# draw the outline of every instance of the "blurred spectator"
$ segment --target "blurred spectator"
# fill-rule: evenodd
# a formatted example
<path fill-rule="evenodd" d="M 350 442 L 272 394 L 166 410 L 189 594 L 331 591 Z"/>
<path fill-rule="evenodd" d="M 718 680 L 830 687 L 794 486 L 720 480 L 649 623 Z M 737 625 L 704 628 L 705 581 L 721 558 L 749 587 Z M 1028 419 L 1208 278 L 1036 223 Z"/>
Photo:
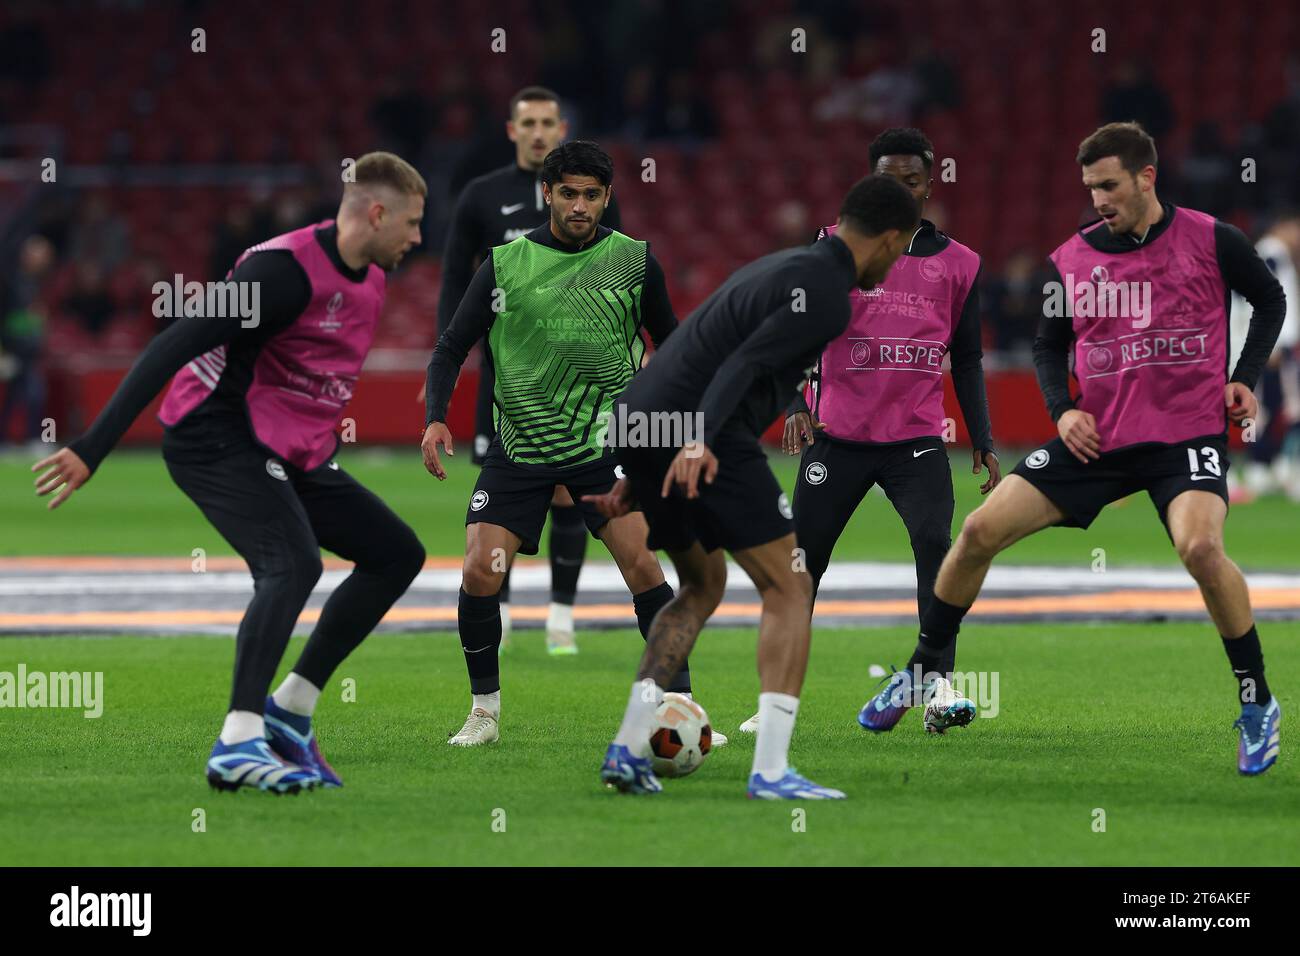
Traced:
<path fill-rule="evenodd" d="M 1180 204 L 1223 218 L 1233 206 L 1235 186 L 1241 181 L 1234 176 L 1235 160 L 1223 143 L 1218 125 L 1206 120 L 1195 127 L 1188 153 L 1179 165 L 1181 183 Z"/>
<path fill-rule="evenodd" d="M 815 106 L 815 116 L 825 122 L 846 119 L 857 119 L 870 126 L 906 125 L 911 122 L 916 107 L 922 96 L 921 82 L 909 67 L 890 62 L 885 51 L 872 38 L 862 38 L 855 42 L 850 58 L 849 69 L 874 61 L 878 63 L 862 78 L 840 80 Z"/>
<path fill-rule="evenodd" d="M 1112 82 L 1104 92 L 1101 105 L 1103 122 L 1136 120 L 1159 142 L 1174 126 L 1174 114 L 1168 95 L 1150 77 L 1145 67 L 1138 60 L 1123 60 L 1116 71 Z"/>
<path fill-rule="evenodd" d="M 72 287 L 62 303 L 62 308 L 72 314 L 91 335 L 98 336 L 111 321 L 116 311 L 116 302 L 109 286 L 104 268 L 92 258 L 76 262 Z"/>
<path fill-rule="evenodd" d="M 40 363 L 43 345 L 45 317 L 40 297 L 42 287 L 54 264 L 54 247 L 44 236 L 34 235 L 23 241 L 14 275 L 0 287 L 0 381 L 4 381 L 4 397 L 0 407 L 0 445 L 8 438 L 12 415 L 21 406 L 26 414 L 22 437 L 26 442 L 38 442 L 41 436 L 41 423 L 45 413 L 45 382 Z"/>
<path fill-rule="evenodd" d="M 286 190 L 277 197 L 273 206 L 273 213 L 271 235 L 279 235 L 308 225 L 308 205 L 302 193 L 296 190 Z"/>
<path fill-rule="evenodd" d="M 129 232 L 125 221 L 113 212 L 106 198 L 101 194 L 91 194 L 82 207 L 71 228 L 68 253 L 69 257 L 78 262 L 93 261 L 110 272 L 130 256 Z"/>
<path fill-rule="evenodd" d="M 1286 313 L 1275 347 L 1256 385 L 1255 394 L 1259 404 L 1254 441 L 1249 443 L 1249 459 L 1236 494 L 1242 500 L 1284 490 L 1300 501 L 1300 475 L 1295 468 L 1300 438 L 1300 366 L 1296 349 L 1300 342 L 1300 281 L 1297 277 L 1297 258 L 1300 254 L 1300 219 L 1290 216 L 1281 218 L 1256 244 L 1256 251 L 1281 284 L 1286 297 Z M 1231 296 L 1229 367 L 1234 367 L 1244 344 L 1253 310 L 1247 301 L 1235 293 Z M 1292 451 L 1289 456 L 1280 455 L 1285 447 Z"/>
<path fill-rule="evenodd" d="M 910 68 L 920 89 L 915 107 L 915 119 L 921 119 L 928 111 L 940 112 L 957 108 L 961 102 L 959 78 L 951 63 L 933 49 L 926 38 L 918 38 L 912 42 Z"/>
<path fill-rule="evenodd" d="M 434 105 L 418 87 L 418 78 L 407 73 L 401 80 L 390 80 L 371 108 L 370 119 L 377 135 L 378 148 L 393 152 L 413 163 L 418 161 L 423 152 L 425 141 L 434 125 Z"/>
<path fill-rule="evenodd" d="M 11 10 L 10 15 L 17 14 L 0 32 L 0 83 L 13 82 L 18 85 L 22 96 L 33 96 L 34 92 L 48 77 L 52 58 L 44 26 L 35 16 L 25 21 L 23 12 Z M 40 4 L 28 4 L 29 9 L 34 12 Z"/>
<path fill-rule="evenodd" d="M 656 98 L 649 127 L 649 139 L 672 139 L 680 143 L 691 143 L 714 137 L 718 128 L 712 109 L 702 93 L 703 86 L 686 70 L 677 70 L 669 76 L 662 97 Z"/>
<path fill-rule="evenodd" d="M 625 76 L 622 103 L 620 113 L 623 118 L 619 131 L 621 136 L 635 142 L 640 142 L 650 138 L 653 111 L 655 107 L 654 82 L 654 72 L 650 66 L 643 64 L 631 68 Z"/>
<path fill-rule="evenodd" d="M 266 236 L 259 237 L 256 233 L 252 211 L 247 204 L 237 203 L 226 207 L 224 217 L 216 229 L 209 261 L 209 278 L 215 279 L 224 277 L 244 251 Z"/>
<path fill-rule="evenodd" d="M 985 279 L 982 295 L 987 323 L 992 325 L 994 348 L 1005 351 L 1027 351 L 1031 348 L 1042 312 L 1043 286 L 1049 280 L 1046 265 L 1027 249 L 1018 249 L 1009 257 L 1001 275 Z"/>
<path fill-rule="evenodd" d="M 771 214 L 771 231 L 775 241 L 774 250 L 806 245 L 814 241 L 818 234 L 818 226 L 813 224 L 808 207 L 800 200 L 789 200 L 778 204 Z"/>

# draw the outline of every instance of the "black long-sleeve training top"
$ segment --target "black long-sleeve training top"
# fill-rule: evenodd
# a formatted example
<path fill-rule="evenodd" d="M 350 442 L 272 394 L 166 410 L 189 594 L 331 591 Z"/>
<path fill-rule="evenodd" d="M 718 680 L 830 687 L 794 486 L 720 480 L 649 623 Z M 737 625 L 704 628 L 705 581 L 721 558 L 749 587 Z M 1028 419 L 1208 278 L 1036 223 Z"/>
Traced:
<path fill-rule="evenodd" d="M 1214 226 L 1216 257 L 1226 288 L 1224 322 L 1228 321 L 1231 292 L 1238 292 L 1252 305 L 1253 311 L 1245 343 L 1229 381 L 1242 383 L 1253 390 L 1273 348 L 1285 317 L 1286 303 L 1283 288 L 1241 229 L 1216 219 Z M 1044 307 L 1033 349 L 1036 374 L 1049 413 L 1054 422 L 1076 405 L 1069 388 L 1069 355 L 1074 336 L 1072 318 L 1067 314 L 1054 316 Z M 1142 239 L 1131 234 L 1115 235 L 1102 223 L 1084 233 L 1085 240 L 1098 251 L 1109 253 L 1131 252 L 1154 241 L 1168 228 L 1177 212 L 1173 203 L 1162 203 L 1163 216 Z M 1059 271 L 1049 259 L 1050 280 L 1060 288 L 1063 284 Z"/>
<path fill-rule="evenodd" d="M 767 255 L 735 271 L 681 326 L 615 402 L 631 411 L 701 412 L 704 444 L 711 444 L 725 426 L 734 424 L 757 438 L 792 399 L 793 392 L 815 364 L 826 344 L 845 330 L 852 314 L 848 292 L 858 283 L 852 252 L 840 238 L 833 236 L 810 247 L 799 247 Z"/>

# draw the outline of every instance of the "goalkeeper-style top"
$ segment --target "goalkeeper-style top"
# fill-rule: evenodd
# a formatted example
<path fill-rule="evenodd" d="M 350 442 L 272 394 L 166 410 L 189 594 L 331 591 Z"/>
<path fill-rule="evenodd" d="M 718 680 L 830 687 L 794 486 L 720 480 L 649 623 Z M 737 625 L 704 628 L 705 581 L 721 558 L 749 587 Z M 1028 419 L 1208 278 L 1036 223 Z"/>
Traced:
<path fill-rule="evenodd" d="M 610 452 L 602 443 L 602 421 L 640 366 L 645 348 L 640 332 L 643 325 L 658 346 L 676 326 L 663 275 L 646 243 L 600 226 L 593 240 L 580 248 L 566 246 L 553 236 L 548 224 L 492 251 L 477 273 L 430 359 L 426 384 L 426 423 L 444 420 L 459 369 L 473 344 L 485 335 L 496 375 L 494 395 L 495 423 L 505 456 L 518 465 L 560 469 L 595 462 Z"/>

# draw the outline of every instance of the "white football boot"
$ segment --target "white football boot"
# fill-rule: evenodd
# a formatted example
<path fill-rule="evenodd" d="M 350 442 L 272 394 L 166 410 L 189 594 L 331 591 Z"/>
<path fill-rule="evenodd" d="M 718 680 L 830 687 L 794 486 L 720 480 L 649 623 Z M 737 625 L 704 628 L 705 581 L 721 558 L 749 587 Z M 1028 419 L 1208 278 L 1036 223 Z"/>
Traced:
<path fill-rule="evenodd" d="M 499 741 L 499 719 L 480 707 L 474 707 L 470 713 L 460 731 L 448 740 L 449 745 L 463 747 L 477 746 Z"/>
<path fill-rule="evenodd" d="M 951 727 L 962 727 L 968 725 L 976 715 L 976 705 L 967 698 L 958 696 L 950 681 L 943 677 L 936 677 L 927 686 L 924 694 L 923 725 L 926 732 L 932 734 L 943 734 Z"/>
<path fill-rule="evenodd" d="M 579 652 L 576 642 L 573 615 L 573 605 L 551 602 L 548 612 L 546 644 L 547 653 L 552 656 L 572 656 Z"/>
<path fill-rule="evenodd" d="M 759 716 L 757 713 L 742 723 L 738 728 L 739 732 L 749 734 L 757 734 L 759 723 Z"/>

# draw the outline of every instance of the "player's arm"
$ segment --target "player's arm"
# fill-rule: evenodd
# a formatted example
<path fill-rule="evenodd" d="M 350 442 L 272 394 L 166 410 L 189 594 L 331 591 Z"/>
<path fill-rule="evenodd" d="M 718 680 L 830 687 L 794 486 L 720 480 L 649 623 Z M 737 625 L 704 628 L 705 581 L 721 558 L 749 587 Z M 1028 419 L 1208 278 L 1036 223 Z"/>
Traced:
<path fill-rule="evenodd" d="M 1100 457 L 1100 437 L 1093 415 L 1076 408 L 1069 389 L 1069 352 L 1074 336 L 1071 316 L 1067 314 L 1051 315 L 1047 305 L 1053 289 L 1064 290 L 1065 297 L 1072 293 L 1066 289 L 1055 264 L 1048 261 L 1049 281 L 1043 289 L 1044 303 L 1037 333 L 1033 347 L 1033 357 L 1037 379 L 1049 413 L 1058 428 L 1058 433 L 1072 454 L 1083 463 Z"/>
<path fill-rule="evenodd" d="M 461 300 L 449 325 L 439 338 L 427 368 L 425 392 L 426 412 L 422 452 L 426 469 L 442 481 L 447 477 L 437 451 L 437 445 L 442 444 L 449 455 L 454 455 L 452 437 L 446 425 L 447 410 L 462 366 L 474 344 L 487 334 L 495 318 L 493 307 L 496 285 L 493 257 L 490 253 L 478 270 Z"/>
<path fill-rule="evenodd" d="M 697 497 L 700 478 L 708 485 L 716 476 L 719 464 L 710 447 L 753 384 L 760 376 L 773 373 L 788 365 L 792 357 L 821 350 L 829 340 L 843 331 L 849 320 L 848 296 L 827 295 L 814 283 L 798 287 L 805 293 L 806 311 L 794 312 L 794 295 L 764 317 L 741 345 L 722 362 L 701 399 L 698 410 L 703 424 L 703 441 L 686 445 L 673 460 L 665 476 L 661 494 L 666 497 L 674 485 L 680 486 L 688 499 Z"/>
<path fill-rule="evenodd" d="M 785 367 L 793 357 L 822 350 L 826 344 L 848 325 L 849 297 L 841 293 L 828 293 L 813 282 L 803 289 L 806 296 L 806 310 L 794 312 L 792 295 L 763 319 L 733 354 L 724 358 L 701 399 L 699 410 L 703 416 L 705 444 L 709 444 L 733 413 L 756 379 Z"/>
<path fill-rule="evenodd" d="M 657 349 L 678 325 L 667 288 L 665 274 L 658 260 L 647 251 L 645 282 L 642 298 L 642 309 L 643 323 Z"/>
<path fill-rule="evenodd" d="M 805 383 L 801 383 L 796 391 L 793 399 L 787 407 L 782 442 L 783 451 L 790 456 L 800 454 L 804 446 L 813 444 L 815 437 L 814 432 L 825 427 L 824 423 L 814 421 L 804 394 Z"/>
<path fill-rule="evenodd" d="M 1258 408 L 1253 389 L 1274 348 L 1286 315 L 1286 298 L 1281 284 L 1242 231 L 1229 224 L 1215 221 L 1216 257 L 1227 288 L 1245 298 L 1252 308 L 1248 331 L 1236 366 L 1225 389 L 1225 405 L 1232 420 L 1239 423 L 1256 416 Z"/>
<path fill-rule="evenodd" d="M 973 446 L 972 473 L 978 475 L 985 466 L 989 471 L 989 479 L 981 487 L 982 493 L 987 494 L 1001 481 L 1000 464 L 993 450 L 985 380 L 982 364 L 982 331 L 979 312 L 978 272 L 969 289 L 954 331 L 950 347 L 951 368 L 955 393 Z"/>
<path fill-rule="evenodd" d="M 48 469 L 36 479 L 37 494 L 43 496 L 62 488 L 49 505 L 51 509 L 61 504 L 69 495 L 88 480 L 146 406 L 184 365 L 201 354 L 245 336 L 273 334 L 288 326 L 309 303 L 310 285 L 301 267 L 288 251 L 274 250 L 252 254 L 231 273 L 228 281 L 259 284 L 259 313 L 256 325 L 245 328 L 241 317 L 181 317 L 154 338 L 144 350 L 87 432 L 63 449 L 35 464 L 31 470 Z"/>
<path fill-rule="evenodd" d="M 476 190 L 471 186 L 463 190 L 454 208 L 443 252 L 441 282 L 438 302 L 437 325 L 439 337 L 447 330 L 475 274 L 474 258 L 485 245 L 476 204 Z"/>

